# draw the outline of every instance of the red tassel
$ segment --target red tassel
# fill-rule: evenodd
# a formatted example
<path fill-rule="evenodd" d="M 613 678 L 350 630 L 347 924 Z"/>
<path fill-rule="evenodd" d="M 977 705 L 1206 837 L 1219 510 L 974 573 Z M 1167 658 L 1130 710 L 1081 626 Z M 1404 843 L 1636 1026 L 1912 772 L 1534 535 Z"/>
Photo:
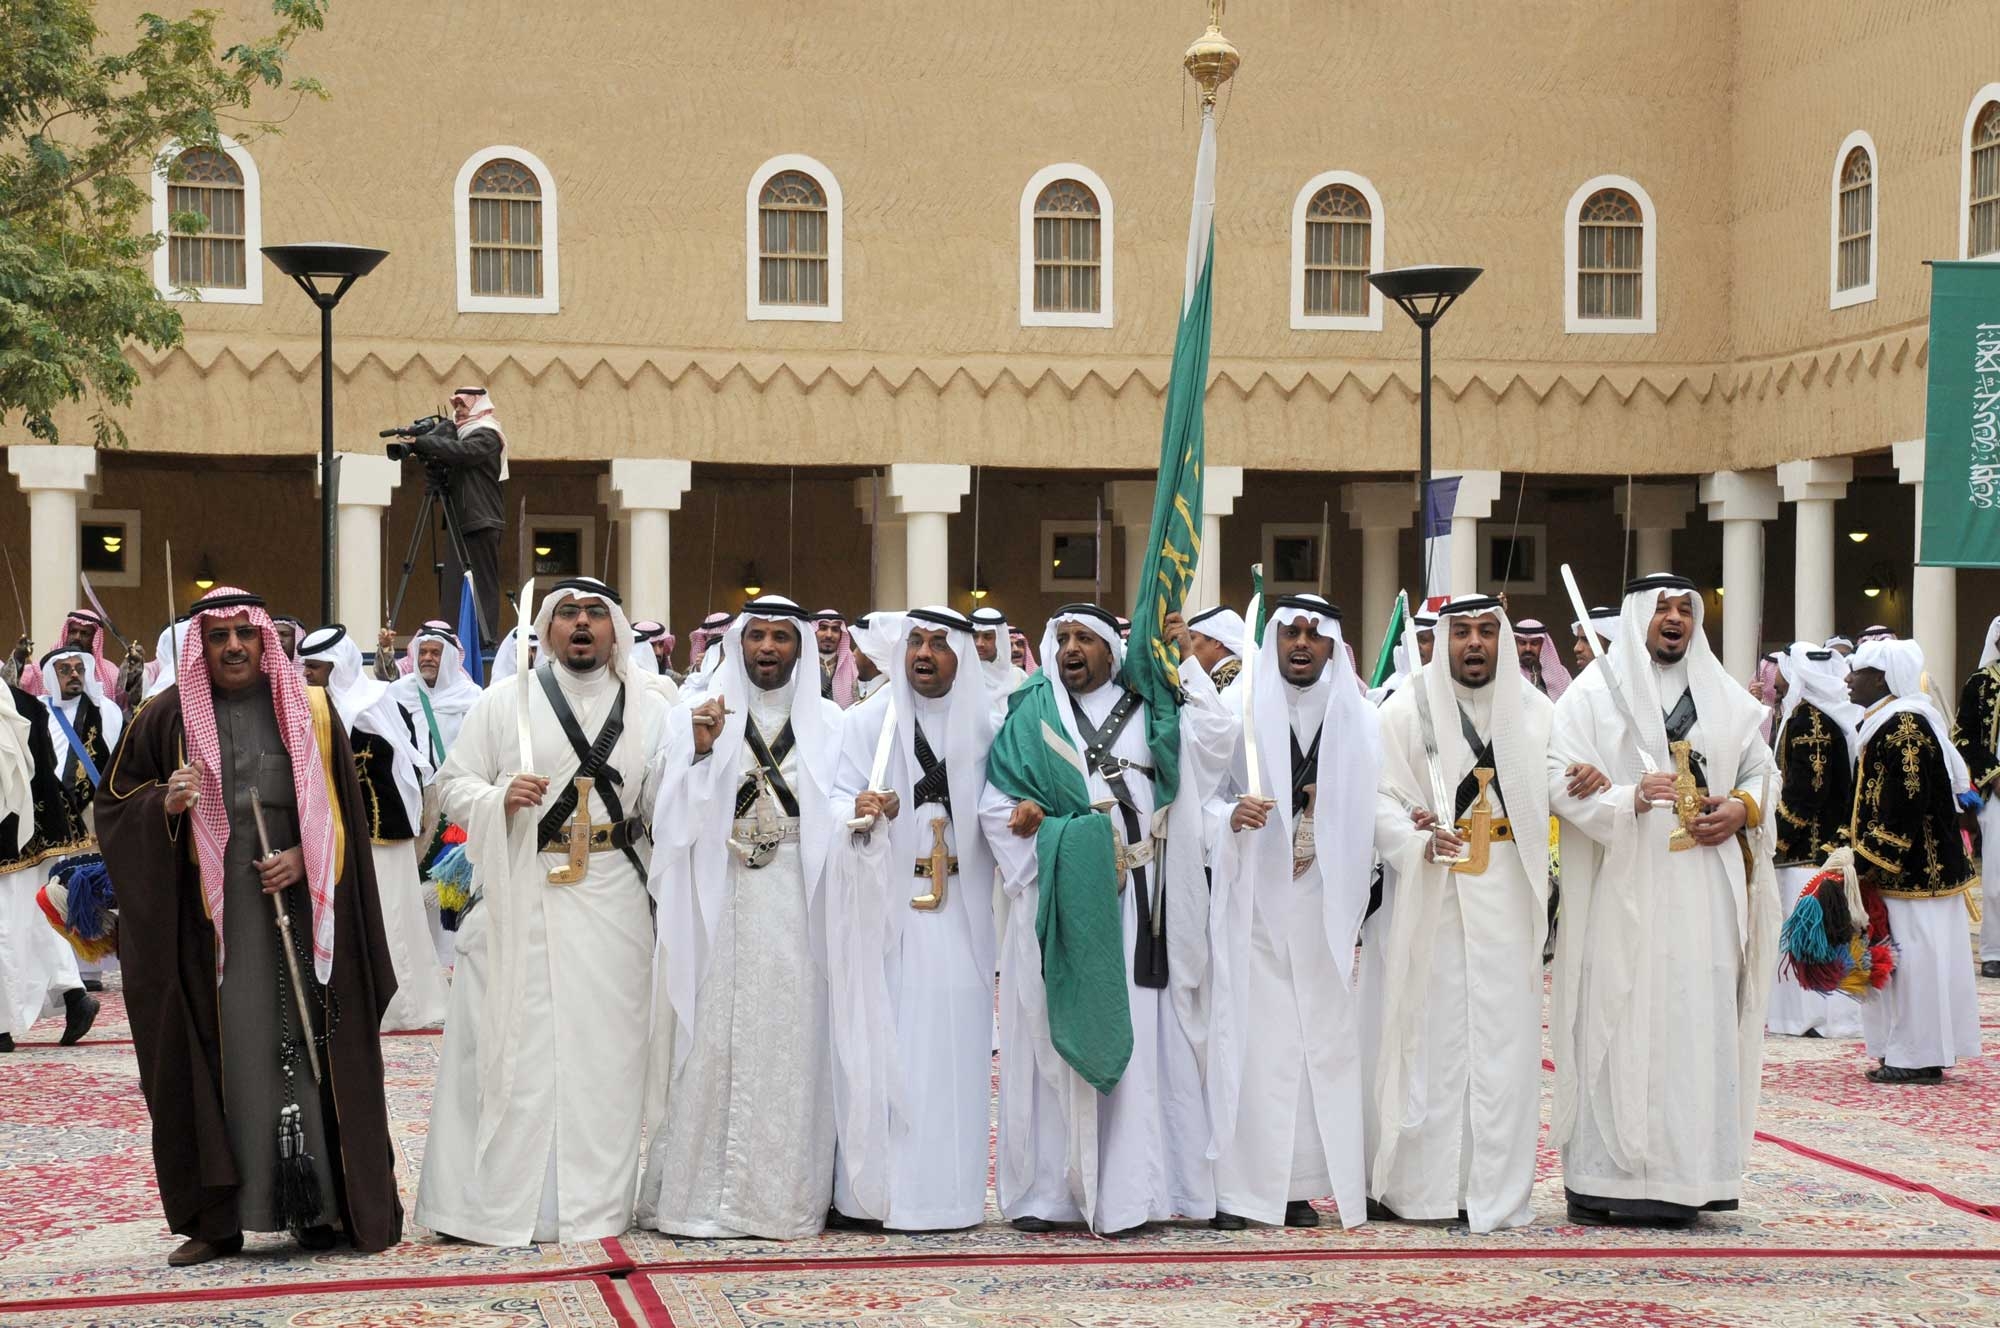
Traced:
<path fill-rule="evenodd" d="M 1788 960 L 1800 986 L 1809 991 L 1826 993 L 1838 989 L 1849 970 L 1848 966 L 1838 963 L 1812 964 L 1800 965 Z"/>
<path fill-rule="evenodd" d="M 1869 953 L 1870 962 L 1869 983 L 1872 988 L 1879 990 L 1886 986 L 1895 969 L 1895 955 L 1893 946 L 1886 942 L 1882 942 L 1871 947 Z"/>
<path fill-rule="evenodd" d="M 449 824 L 441 836 L 441 842 L 447 845 L 457 845 L 465 843 L 467 839 L 466 831 L 460 826 L 456 824 Z"/>

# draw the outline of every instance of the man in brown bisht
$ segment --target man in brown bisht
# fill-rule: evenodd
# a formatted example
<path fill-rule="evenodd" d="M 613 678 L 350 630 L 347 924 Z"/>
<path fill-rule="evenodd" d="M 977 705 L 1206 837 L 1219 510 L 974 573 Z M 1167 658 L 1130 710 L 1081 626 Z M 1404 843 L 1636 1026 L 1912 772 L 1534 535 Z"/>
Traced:
<path fill-rule="evenodd" d="M 120 957 L 144 1092 L 152 1115 L 155 1170 L 168 1223 L 187 1240 L 168 1258 L 174 1267 L 238 1253 L 245 1231 L 291 1231 L 308 1250 L 331 1247 L 337 1223 L 359 1251 L 378 1251 L 400 1240 L 402 1221 L 388 1131 L 378 1027 L 395 990 L 352 753 L 322 691 L 311 690 L 285 655 L 260 597 L 221 586 L 194 604 L 175 680 L 133 719 L 96 799 L 98 835 L 120 906 Z"/>

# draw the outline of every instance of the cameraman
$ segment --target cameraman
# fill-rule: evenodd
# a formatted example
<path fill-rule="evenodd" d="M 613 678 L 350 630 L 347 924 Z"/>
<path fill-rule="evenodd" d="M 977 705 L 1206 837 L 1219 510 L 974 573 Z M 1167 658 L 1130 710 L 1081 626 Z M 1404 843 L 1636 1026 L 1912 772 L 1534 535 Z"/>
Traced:
<path fill-rule="evenodd" d="M 408 446 L 427 465 L 442 470 L 446 477 L 446 500 L 458 514 L 469 557 L 482 623 L 483 645 L 490 646 L 499 616 L 498 562 L 501 531 L 504 524 L 501 482 L 506 476 L 505 437 L 484 387 L 460 387 L 450 398 L 452 422 L 410 439 Z M 464 569 L 447 539 L 439 585 L 439 618 L 457 624 Z"/>

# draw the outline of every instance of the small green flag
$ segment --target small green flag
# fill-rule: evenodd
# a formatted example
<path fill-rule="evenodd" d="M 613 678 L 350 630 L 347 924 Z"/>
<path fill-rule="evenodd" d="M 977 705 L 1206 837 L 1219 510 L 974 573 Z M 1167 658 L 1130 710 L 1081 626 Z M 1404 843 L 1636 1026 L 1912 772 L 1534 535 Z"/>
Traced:
<path fill-rule="evenodd" d="M 1399 590 L 1390 620 L 1385 626 L 1378 654 L 1370 684 L 1371 688 L 1381 687 L 1394 672 L 1394 650 L 1402 634 L 1403 619 L 1406 610 L 1407 592 Z"/>

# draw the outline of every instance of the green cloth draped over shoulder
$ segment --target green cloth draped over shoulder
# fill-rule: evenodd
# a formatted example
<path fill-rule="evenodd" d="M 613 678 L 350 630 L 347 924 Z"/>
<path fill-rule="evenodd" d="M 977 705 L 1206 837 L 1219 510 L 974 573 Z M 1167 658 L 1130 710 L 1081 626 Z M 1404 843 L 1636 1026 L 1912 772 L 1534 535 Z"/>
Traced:
<path fill-rule="evenodd" d="M 1113 831 L 1107 814 L 1093 811 L 1083 759 L 1064 725 L 1055 686 L 1046 674 L 1036 673 L 1011 694 L 1008 716 L 995 738 L 988 760 L 988 781 L 1013 800 L 1033 800 L 1046 813 L 1037 834 L 1039 902 L 1036 921 L 1051 1038 L 1058 1053 L 1092 1087 L 1107 1095 L 1119 1081 L 1132 1055 L 1133 1041 Z"/>

